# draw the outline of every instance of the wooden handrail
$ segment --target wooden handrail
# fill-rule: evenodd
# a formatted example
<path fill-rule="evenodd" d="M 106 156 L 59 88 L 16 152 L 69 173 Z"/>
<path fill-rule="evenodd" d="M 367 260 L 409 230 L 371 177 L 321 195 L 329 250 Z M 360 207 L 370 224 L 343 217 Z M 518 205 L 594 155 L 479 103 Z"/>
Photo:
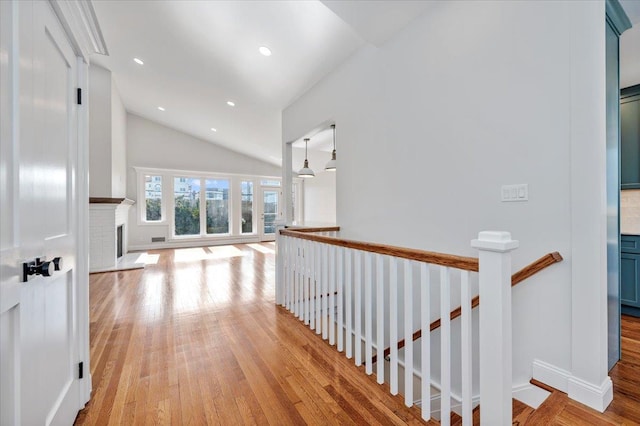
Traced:
<path fill-rule="evenodd" d="M 511 283 L 512 287 L 529 277 L 550 266 L 563 260 L 562 256 L 557 252 L 547 254 L 513 274 L 511 278 Z M 450 319 L 452 320 L 461 316 L 463 308 L 459 307 L 451 312 Z M 437 319 L 430 324 L 430 331 L 433 331 L 441 326 L 441 319 Z M 418 330 L 412 334 L 412 340 L 414 341 L 422 337 L 422 330 Z M 480 302 L 479 296 L 477 296 L 472 299 L 471 304 L 472 309 L 478 306 Z M 403 339 L 398 342 L 398 349 L 405 347 L 405 339 Z M 390 353 L 390 348 L 386 348 L 384 352 L 384 357 L 387 357 Z M 372 363 L 377 362 L 377 355 L 372 356 Z"/>
<path fill-rule="evenodd" d="M 320 232 L 325 232 L 340 231 L 340 227 L 338 226 L 328 226 L 326 227 L 311 227 L 305 228 L 287 227 L 284 229 L 297 232 L 309 233 Z"/>
<path fill-rule="evenodd" d="M 301 232 L 297 230 L 285 229 L 281 229 L 279 234 L 283 235 L 333 245 L 385 255 L 407 259 L 477 272 L 479 268 L 478 263 L 478 258 L 466 257 L 406 248 L 380 244 L 363 242 L 319 235 L 315 235 L 309 232 Z"/>

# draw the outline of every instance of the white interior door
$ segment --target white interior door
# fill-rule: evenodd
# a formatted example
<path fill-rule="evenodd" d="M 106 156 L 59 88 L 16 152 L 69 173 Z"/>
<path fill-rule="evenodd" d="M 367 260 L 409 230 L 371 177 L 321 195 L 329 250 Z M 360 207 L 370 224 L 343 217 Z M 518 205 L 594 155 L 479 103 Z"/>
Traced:
<path fill-rule="evenodd" d="M 283 214 L 282 203 L 282 187 L 270 187 L 262 186 L 260 193 L 260 209 L 259 234 L 262 241 L 271 241 L 275 240 L 276 222 L 281 219 Z"/>
<path fill-rule="evenodd" d="M 72 424 L 80 407 L 78 361 L 77 273 L 76 269 L 77 245 L 76 225 L 79 200 L 76 195 L 78 139 L 76 92 L 78 75 L 76 56 L 49 2 L 40 1 L 1 2 L 2 66 L 1 200 L 2 214 L 0 305 L 1 366 L 0 375 L 0 425 Z M 41 259 L 30 268 L 33 273 L 23 280 L 23 263 Z M 62 258 L 58 268 L 44 262 Z"/>

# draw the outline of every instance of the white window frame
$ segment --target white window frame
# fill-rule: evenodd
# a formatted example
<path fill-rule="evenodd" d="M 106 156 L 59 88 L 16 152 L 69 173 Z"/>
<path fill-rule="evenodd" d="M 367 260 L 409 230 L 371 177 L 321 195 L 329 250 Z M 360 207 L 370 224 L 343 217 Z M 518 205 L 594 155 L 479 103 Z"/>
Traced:
<path fill-rule="evenodd" d="M 166 226 L 167 242 L 206 241 L 237 239 L 255 239 L 259 234 L 258 194 L 263 180 L 282 181 L 281 176 L 255 175 L 195 171 L 189 170 L 165 169 L 142 167 L 133 167 L 137 174 L 137 199 L 141 201 L 137 203 L 138 209 L 138 226 Z M 200 179 L 201 184 L 200 195 L 201 212 L 200 217 L 200 234 L 188 235 L 175 235 L 175 178 L 181 177 Z M 229 180 L 229 213 L 229 232 L 224 234 L 206 234 L 206 189 L 205 185 L 207 179 Z M 144 175 L 161 176 L 163 182 L 162 186 L 161 221 L 146 221 L 145 181 Z M 253 233 L 242 233 L 241 221 L 242 215 L 241 198 L 241 181 L 253 181 L 253 203 L 252 207 L 253 221 Z"/>
<path fill-rule="evenodd" d="M 137 204 L 138 215 L 137 219 L 138 225 L 167 225 L 166 175 L 165 177 L 163 173 L 144 169 L 136 169 L 138 184 L 138 192 L 137 197 L 139 201 Z M 160 176 L 162 180 L 161 211 L 161 220 L 151 221 L 146 219 L 146 197 L 145 176 Z"/>
<path fill-rule="evenodd" d="M 223 175 L 215 177 L 209 176 L 201 178 L 201 187 L 204 191 L 201 188 L 201 209 L 200 213 L 201 219 L 201 233 L 202 237 L 211 238 L 227 237 L 233 235 L 233 230 L 234 218 L 232 217 L 234 209 L 233 207 L 234 195 L 233 196 L 234 188 L 233 190 L 234 181 L 232 177 L 227 175 Z M 212 234 L 207 233 L 206 224 L 206 218 L 207 214 L 206 209 L 206 180 L 227 180 L 229 185 L 228 194 L 227 213 L 229 221 L 228 226 L 228 233 Z M 204 215 L 202 214 L 204 208 Z"/>
<path fill-rule="evenodd" d="M 259 188 L 259 178 L 253 177 L 248 178 L 241 178 L 238 180 L 239 196 L 239 211 L 238 209 L 239 217 L 238 215 L 239 227 L 238 234 L 242 236 L 253 236 L 257 235 L 258 227 L 258 214 L 256 204 L 256 189 Z M 252 231 L 247 233 L 242 232 L 242 182 L 253 182 L 252 191 Z"/>

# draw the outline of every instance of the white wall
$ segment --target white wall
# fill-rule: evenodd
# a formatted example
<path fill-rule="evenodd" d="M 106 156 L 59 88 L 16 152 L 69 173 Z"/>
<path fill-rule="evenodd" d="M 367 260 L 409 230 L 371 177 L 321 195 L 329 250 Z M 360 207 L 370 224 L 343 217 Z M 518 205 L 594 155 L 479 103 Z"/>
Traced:
<path fill-rule="evenodd" d="M 111 157 L 112 164 L 111 171 L 111 177 L 112 197 L 116 198 L 125 197 L 126 193 L 126 181 L 127 173 L 126 169 L 127 165 L 126 158 L 127 144 L 126 140 L 127 136 L 126 131 L 126 116 L 127 114 L 114 81 L 112 79 L 111 90 L 111 118 L 112 124 Z"/>
<path fill-rule="evenodd" d="M 186 134 L 132 114 L 127 114 L 127 198 L 138 201 L 137 178 L 134 167 L 141 167 L 174 170 L 181 170 L 197 172 L 226 173 L 241 175 L 274 176 L 281 176 L 281 168 L 227 149 L 209 142 L 201 140 Z M 129 209 L 129 245 L 132 249 L 150 246 L 152 237 L 165 237 L 168 241 L 171 233 L 169 224 L 140 224 L 138 220 L 138 202 Z M 258 192 L 256 188 L 254 193 L 257 201 Z"/>
<path fill-rule="evenodd" d="M 99 66 L 91 65 L 89 69 L 89 108 L 90 112 L 89 121 L 89 191 L 90 197 L 112 197 L 111 164 L 112 153 L 111 148 L 111 72 Z"/>
<path fill-rule="evenodd" d="M 320 151 L 308 150 L 308 156 L 309 164 L 315 174 L 314 178 L 303 178 L 303 222 L 307 224 L 336 224 L 336 175 L 337 171 L 325 171 L 324 168 L 331 157 L 331 153 Z M 298 170 L 303 166 L 305 152 L 303 148 L 293 148 L 293 160 L 292 164 L 294 172 Z"/>
<path fill-rule="evenodd" d="M 89 69 L 90 149 L 89 153 L 90 159 L 89 169 L 90 175 L 90 197 L 100 197 L 117 198 L 124 197 L 126 192 L 126 111 L 123 105 L 111 72 L 97 65 L 91 65 Z"/>
<path fill-rule="evenodd" d="M 572 268 L 580 268 L 585 288 L 600 288 L 606 265 L 604 255 L 604 186 L 586 187 L 581 182 L 604 180 L 604 5 L 600 2 L 442 2 L 379 48 L 365 46 L 344 65 L 315 86 L 283 112 L 283 141 L 295 140 L 322 122 L 335 122 L 340 129 L 339 170 L 337 177 L 337 223 L 353 238 L 464 255 L 478 255 L 469 245 L 481 230 L 508 230 L 520 243 L 512 264 L 515 271 L 546 253 L 558 250 L 566 260 L 517 286 L 513 293 L 514 384 L 529 382 L 534 358 L 572 372 L 572 350 L 586 359 L 594 358 L 591 377 L 584 370 L 573 373 L 598 387 L 606 373 L 597 360 L 607 329 L 585 330 L 598 338 L 589 340 L 572 333 Z M 529 202 L 501 203 L 501 184 L 529 183 Z M 576 252 L 572 244 L 579 232 L 589 243 Z M 591 299 L 587 306 L 601 323 L 601 306 Z M 580 133 L 572 122 L 589 127 L 589 132 Z M 572 173 L 572 162 L 578 157 L 580 164 Z M 582 145 L 588 154 L 576 156 Z M 582 224 L 572 235 L 573 223 Z M 592 165 L 591 178 L 586 169 Z M 574 220 L 584 214 L 583 222 Z"/>

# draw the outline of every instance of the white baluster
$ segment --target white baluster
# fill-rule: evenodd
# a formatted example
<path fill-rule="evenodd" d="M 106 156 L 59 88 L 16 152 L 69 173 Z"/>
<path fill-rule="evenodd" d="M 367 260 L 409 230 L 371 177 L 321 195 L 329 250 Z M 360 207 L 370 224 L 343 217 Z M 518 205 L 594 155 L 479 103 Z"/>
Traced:
<path fill-rule="evenodd" d="M 389 299 L 390 307 L 390 381 L 390 392 L 393 396 L 398 394 L 398 323 L 398 310 L 397 277 L 397 260 L 394 256 L 389 259 L 390 283 L 390 295 Z"/>
<path fill-rule="evenodd" d="M 288 306 L 288 277 L 289 279 L 288 270 L 288 255 L 287 244 L 288 244 L 286 236 L 281 236 L 280 241 L 280 250 L 281 260 L 283 263 L 283 271 L 282 275 L 283 283 L 283 305 L 286 309 Z"/>
<path fill-rule="evenodd" d="M 294 238 L 287 238 L 287 242 L 288 258 L 289 259 L 288 264 L 289 271 L 288 272 L 289 277 L 288 284 L 288 289 L 289 297 L 287 309 L 291 312 L 293 311 L 293 307 L 294 293 L 293 294 L 294 286 L 294 269 L 293 264 L 295 257 L 294 258 L 293 242 Z"/>
<path fill-rule="evenodd" d="M 361 251 L 355 251 L 354 268 L 355 268 L 354 275 L 354 281 L 355 299 L 354 301 L 355 313 L 355 365 L 360 366 L 362 363 L 362 281 L 361 270 L 362 266 L 361 261 Z"/>
<path fill-rule="evenodd" d="M 341 353 L 344 349 L 344 286 L 343 269 L 344 251 L 342 247 L 337 247 L 337 293 L 338 302 L 337 300 L 338 316 L 338 335 L 337 350 Z"/>
<path fill-rule="evenodd" d="M 372 375 L 372 339 L 373 341 L 372 334 L 372 288 L 373 286 L 371 268 L 371 252 L 364 252 L 364 263 L 365 273 L 364 286 L 365 300 L 364 304 L 365 308 L 365 371 L 367 375 Z"/>
<path fill-rule="evenodd" d="M 352 357 L 352 286 L 352 249 L 345 249 L 345 294 L 346 316 L 346 357 L 351 360 Z"/>
<path fill-rule="evenodd" d="M 430 268 L 428 264 L 423 262 L 420 267 L 421 295 L 421 372 L 422 376 L 421 383 L 421 399 L 422 403 L 421 410 L 423 419 L 428 421 L 431 417 L 431 380 L 430 375 L 431 371 L 430 366 L 431 359 L 430 354 L 430 320 Z"/>
<path fill-rule="evenodd" d="M 317 246 L 317 242 L 310 242 L 309 249 L 309 256 L 308 260 L 309 266 L 309 321 L 310 328 L 314 331 L 316 327 L 314 303 L 317 296 L 315 290 L 315 278 L 316 274 L 315 263 L 315 251 Z"/>
<path fill-rule="evenodd" d="M 298 312 L 297 317 L 301 320 L 303 320 L 303 309 L 304 297 L 303 293 L 304 285 L 304 274 L 303 251 L 303 244 L 302 244 L 304 240 L 298 238 L 297 253 L 297 264 L 298 294 Z"/>
<path fill-rule="evenodd" d="M 450 426 L 451 400 L 450 402 L 451 394 L 451 338 L 450 315 L 450 273 L 449 268 L 442 266 L 441 271 L 440 289 L 441 295 L 440 311 L 441 319 L 441 325 L 440 329 L 441 335 L 441 425 L 446 426 Z"/>
<path fill-rule="evenodd" d="M 405 345 L 404 349 L 405 357 L 405 405 L 409 407 L 413 405 L 413 339 L 413 282 L 412 265 L 410 260 L 404 260 L 404 333 Z"/>
<path fill-rule="evenodd" d="M 275 280 L 276 284 L 275 288 L 276 298 L 276 305 L 283 305 L 283 294 L 282 290 L 283 272 L 282 274 L 284 263 L 282 257 L 282 238 L 280 234 L 280 228 L 278 225 L 276 232 L 275 238 L 276 238 L 275 250 L 276 266 L 276 275 Z"/>
<path fill-rule="evenodd" d="M 325 341 L 328 337 L 328 271 L 328 245 L 323 244 L 322 257 L 322 329 L 322 337 Z"/>
<path fill-rule="evenodd" d="M 462 364 L 461 366 L 462 388 L 462 412 L 463 426 L 472 426 L 473 422 L 472 415 L 472 334 L 471 291 L 469 281 L 469 272 L 462 269 L 461 274 L 461 355 Z"/>
<path fill-rule="evenodd" d="M 304 288 L 303 283 L 304 277 L 303 254 L 303 244 L 304 240 L 298 238 L 298 260 L 297 264 L 298 276 L 298 318 L 303 321 L 304 312 L 303 305 L 304 299 L 303 294 Z"/>
<path fill-rule="evenodd" d="M 385 362 L 384 355 L 384 350 L 385 346 L 384 341 L 384 281 L 383 256 L 378 254 L 375 256 L 376 260 L 376 274 L 377 294 L 376 292 L 377 312 L 376 318 L 377 324 L 377 371 L 376 375 L 378 384 L 384 383 L 384 366 Z"/>
<path fill-rule="evenodd" d="M 310 247 L 312 242 L 304 239 L 303 244 L 303 251 L 304 279 L 303 284 L 304 292 L 304 301 L 303 305 L 304 313 L 304 323 L 308 326 L 310 322 L 309 320 L 309 316 L 310 292 L 309 284 L 310 282 L 309 275 L 310 268 L 309 261 Z"/>
<path fill-rule="evenodd" d="M 293 290 L 292 312 L 297 318 L 298 308 L 298 271 L 297 267 L 298 257 L 298 247 L 297 247 L 299 239 L 295 238 L 292 238 L 291 248 L 292 250 L 292 260 L 293 280 L 292 284 Z"/>
<path fill-rule="evenodd" d="M 336 286 L 335 277 L 335 246 L 330 244 L 329 249 L 329 315 L 329 341 L 330 345 L 335 345 L 335 290 Z"/>
<path fill-rule="evenodd" d="M 322 331 L 321 301 L 322 299 L 322 271 L 321 267 L 322 249 L 322 244 L 316 243 L 315 257 L 316 269 L 316 277 L 315 288 L 316 298 L 315 303 L 316 329 L 316 334 L 320 334 Z"/>

